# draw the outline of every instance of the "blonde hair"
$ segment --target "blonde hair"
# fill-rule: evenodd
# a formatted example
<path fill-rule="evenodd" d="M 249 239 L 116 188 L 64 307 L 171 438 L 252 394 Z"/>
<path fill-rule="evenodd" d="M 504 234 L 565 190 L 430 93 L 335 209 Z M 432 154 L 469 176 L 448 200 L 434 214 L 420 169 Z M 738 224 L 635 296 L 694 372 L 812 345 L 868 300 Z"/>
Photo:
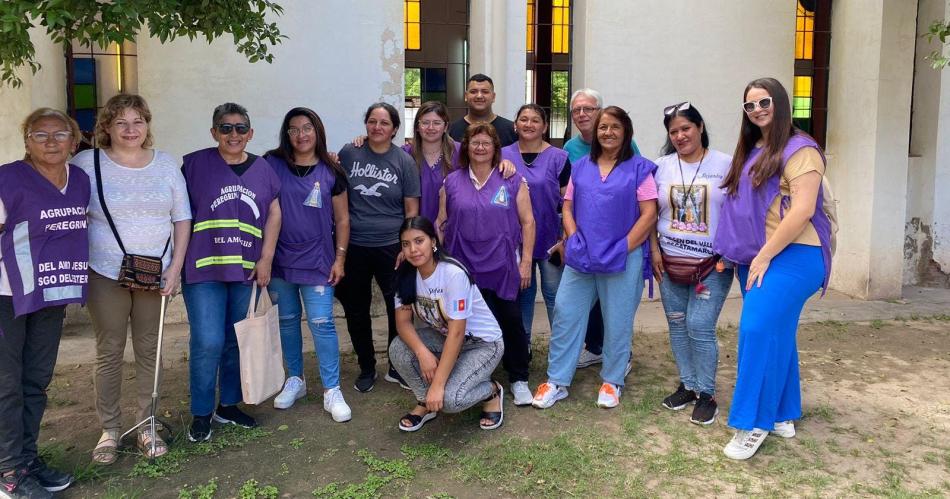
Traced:
<path fill-rule="evenodd" d="M 135 111 L 150 125 L 152 116 L 147 103 L 143 97 L 135 94 L 118 94 L 109 99 L 98 115 L 94 131 L 97 146 L 101 148 L 111 148 L 111 137 L 107 131 L 114 121 L 125 109 L 131 109 Z M 148 126 L 145 140 L 141 147 L 148 148 L 154 144 L 150 126 Z"/>
<path fill-rule="evenodd" d="M 42 119 L 47 118 L 52 118 L 61 121 L 68 129 L 72 135 L 74 145 L 80 144 L 82 140 L 82 135 L 79 126 L 76 121 L 65 113 L 56 109 L 46 107 L 42 107 L 35 110 L 26 117 L 21 126 L 21 130 L 23 135 L 24 144 L 25 146 L 33 126 Z M 27 149 L 23 159 L 28 160 L 31 158 Z"/>

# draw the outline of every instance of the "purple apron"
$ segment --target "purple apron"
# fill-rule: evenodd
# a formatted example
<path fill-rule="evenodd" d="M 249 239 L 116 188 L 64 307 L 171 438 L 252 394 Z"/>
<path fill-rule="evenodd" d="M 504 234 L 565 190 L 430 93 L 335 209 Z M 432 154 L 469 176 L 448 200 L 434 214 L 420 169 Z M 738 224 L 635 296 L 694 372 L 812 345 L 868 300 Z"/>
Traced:
<path fill-rule="evenodd" d="M 546 260 L 549 256 L 547 252 L 559 239 L 561 224 L 558 211 L 561 201 L 559 177 L 567 160 L 567 152 L 555 147 L 549 147 L 538 154 L 536 158 L 530 166 L 525 164 L 517 143 L 502 148 L 502 158 L 510 161 L 515 165 L 517 170 L 528 182 L 533 213 L 536 225 L 536 236 L 533 256 L 534 260 Z"/>
<path fill-rule="evenodd" d="M 441 158 L 435 165 L 428 165 L 423 157 L 422 165 L 417 165 L 420 173 L 420 187 L 421 191 L 420 208 L 419 214 L 434 222 L 438 216 L 440 191 L 443 185 L 444 178 L 442 170 L 445 159 Z M 449 172 L 459 168 L 459 142 L 454 142 L 454 152 L 448 168 Z M 406 144 L 401 148 L 412 157 L 412 144 Z"/>
<path fill-rule="evenodd" d="M 626 237 L 640 216 L 639 206 L 636 191 L 639 185 L 655 171 L 656 165 L 638 155 L 617 165 L 602 182 L 598 166 L 589 156 L 584 156 L 572 165 L 573 203 L 573 215 L 578 229 L 566 242 L 566 264 L 582 273 L 615 273 L 624 271 L 628 253 Z M 651 279 L 652 273 L 649 257 L 649 240 L 642 244 L 644 258 L 643 279 Z"/>
<path fill-rule="evenodd" d="M 279 196 L 282 216 L 281 228 L 277 242 L 273 264 L 273 275 L 292 283 L 300 285 L 327 285 L 330 271 L 336 257 L 334 227 L 334 216 L 331 193 L 336 182 L 336 176 L 330 167 L 320 161 L 305 177 L 296 176 L 285 161 L 275 156 L 265 156 L 279 179 L 281 187 Z"/>
<path fill-rule="evenodd" d="M 483 187 L 477 191 L 469 175 L 469 168 L 463 168 L 450 173 L 445 180 L 447 218 L 445 224 L 444 237 L 447 251 L 463 263 L 470 272 L 479 287 L 489 289 L 505 300 L 514 300 L 520 288 L 520 273 L 518 267 L 520 247 L 522 242 L 520 221 L 518 215 L 516 199 L 522 180 L 520 173 L 504 180 L 498 170 L 494 169 Z"/>
<path fill-rule="evenodd" d="M 184 157 L 183 173 L 186 181 L 193 215 L 192 233 L 186 254 L 184 269 L 184 282 L 190 284 L 202 282 L 246 282 L 262 253 L 263 235 L 271 202 L 279 194 L 280 182 L 271 166 L 260 157 L 239 177 L 225 161 L 215 147 L 192 152 Z"/>
<path fill-rule="evenodd" d="M 769 209 L 776 196 L 780 196 L 780 185 L 781 175 L 789 158 L 796 152 L 805 147 L 813 147 L 821 153 L 821 149 L 813 139 L 806 134 L 798 132 L 791 137 L 783 150 L 782 159 L 782 169 L 757 188 L 753 187 L 751 179 L 751 169 L 762 151 L 761 147 L 752 150 L 744 164 L 736 195 L 726 196 L 723 204 L 719 224 L 713 246 L 714 252 L 733 262 L 748 266 L 766 242 L 766 220 Z M 831 270 L 831 255 L 830 246 L 831 224 L 823 210 L 823 191 L 819 188 L 815 211 L 811 221 L 816 230 L 821 244 L 825 274 L 822 286 L 824 292 L 827 288 Z M 780 216 L 784 216 L 784 212 L 790 204 L 790 196 L 783 196 L 781 201 Z"/>
<path fill-rule="evenodd" d="M 46 307 L 85 302 L 88 282 L 88 253 L 89 249 L 86 212 L 90 197 L 90 178 L 78 167 L 69 164 L 68 185 L 64 194 L 26 162 L 17 161 L 0 167 L 0 197 L 7 212 L 7 217 L 0 240 L 4 270 L 11 286 L 14 312 L 17 318 Z"/>

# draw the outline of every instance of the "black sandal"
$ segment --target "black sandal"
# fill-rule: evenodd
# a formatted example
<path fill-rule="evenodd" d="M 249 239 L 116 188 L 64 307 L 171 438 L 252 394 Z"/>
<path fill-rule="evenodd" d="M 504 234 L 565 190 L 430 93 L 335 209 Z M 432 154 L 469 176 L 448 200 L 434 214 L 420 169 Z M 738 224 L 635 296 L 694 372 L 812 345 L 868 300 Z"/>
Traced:
<path fill-rule="evenodd" d="M 407 432 L 414 432 L 419 430 L 428 422 L 436 418 L 438 414 L 437 412 L 428 412 L 422 416 L 410 413 L 403 416 L 399 421 L 398 426 L 400 430 Z M 412 426 L 406 426 L 403 424 L 403 420 L 407 420 L 411 422 Z M 417 402 L 418 406 L 424 407 L 427 405 L 422 402 Z"/>
<path fill-rule="evenodd" d="M 500 410 L 496 412 L 483 411 L 481 412 L 479 425 L 482 430 L 493 430 L 502 426 L 504 417 L 504 391 L 503 387 L 500 383 L 494 382 L 497 389 L 492 395 L 483 401 L 484 402 L 490 401 L 496 398 L 500 398 Z M 488 420 L 492 423 L 486 425 L 480 420 Z"/>

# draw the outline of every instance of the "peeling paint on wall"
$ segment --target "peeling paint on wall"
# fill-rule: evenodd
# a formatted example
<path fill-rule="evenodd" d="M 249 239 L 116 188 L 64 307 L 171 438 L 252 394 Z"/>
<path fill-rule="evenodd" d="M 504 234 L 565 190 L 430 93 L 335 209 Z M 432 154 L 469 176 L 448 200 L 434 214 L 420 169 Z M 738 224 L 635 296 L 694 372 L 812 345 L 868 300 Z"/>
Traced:
<path fill-rule="evenodd" d="M 404 68 L 404 55 L 396 33 L 392 29 L 388 28 L 383 31 L 380 41 L 381 67 L 383 75 L 381 89 L 381 99 L 402 108 Z"/>
<path fill-rule="evenodd" d="M 922 223 L 920 217 L 913 217 L 905 226 L 904 255 L 904 284 L 937 287 L 950 287 L 950 273 L 944 271 L 934 259 L 934 241 L 932 227 L 928 224 Z"/>

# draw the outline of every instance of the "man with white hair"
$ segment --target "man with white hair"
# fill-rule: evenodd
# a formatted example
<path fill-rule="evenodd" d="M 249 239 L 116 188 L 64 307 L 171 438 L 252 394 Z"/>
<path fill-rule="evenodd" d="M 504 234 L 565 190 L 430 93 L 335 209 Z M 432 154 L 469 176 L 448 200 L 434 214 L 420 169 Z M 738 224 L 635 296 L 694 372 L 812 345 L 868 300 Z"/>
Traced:
<path fill-rule="evenodd" d="M 565 143 L 563 149 L 569 154 L 569 160 L 573 163 L 584 156 L 590 154 L 591 144 L 595 137 L 594 128 L 597 114 L 603 107 L 603 99 L 601 93 L 591 88 L 582 88 L 572 94 L 570 102 L 570 112 L 572 120 L 581 135 L 573 137 Z M 576 368 L 584 368 L 602 362 L 602 351 L 604 336 L 604 329 L 599 300 L 594 305 L 590 313 L 587 331 L 585 339 L 585 348 L 581 353 Z M 641 155 L 635 140 L 631 139 L 631 145 L 635 155 Z M 632 366 L 629 362 L 625 374 L 629 372 Z"/>

